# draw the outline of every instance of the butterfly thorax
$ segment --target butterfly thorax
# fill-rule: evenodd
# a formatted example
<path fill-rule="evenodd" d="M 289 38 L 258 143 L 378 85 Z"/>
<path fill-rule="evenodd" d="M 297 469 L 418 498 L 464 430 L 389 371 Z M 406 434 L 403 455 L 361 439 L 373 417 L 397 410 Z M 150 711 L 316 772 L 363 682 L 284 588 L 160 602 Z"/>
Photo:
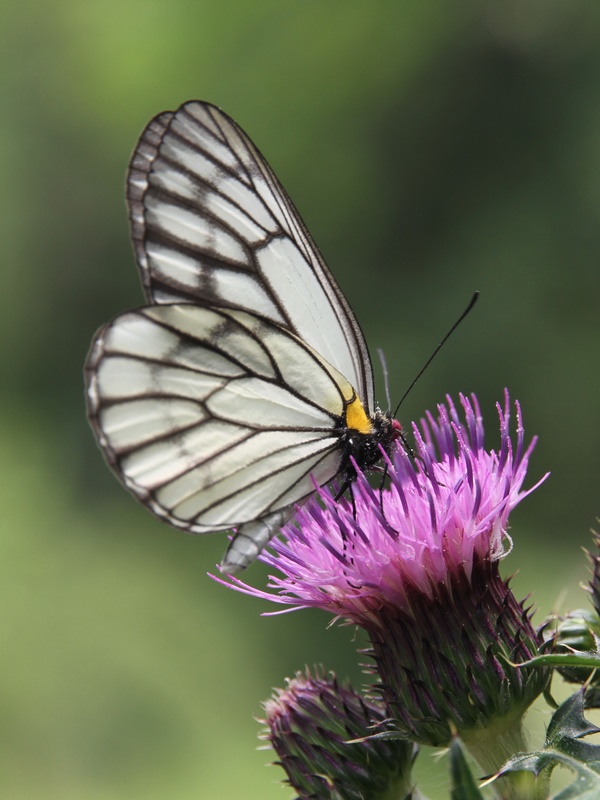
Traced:
<path fill-rule="evenodd" d="M 343 478 L 343 484 L 350 484 L 356 477 L 355 463 L 362 471 L 367 471 L 381 460 L 382 450 L 389 455 L 394 442 L 399 438 L 401 430 L 400 423 L 387 412 L 376 409 L 372 415 L 365 415 L 370 427 L 365 431 L 351 426 L 352 417 L 347 414 L 344 427 L 340 436 L 343 447 L 341 466 L 341 474 Z"/>

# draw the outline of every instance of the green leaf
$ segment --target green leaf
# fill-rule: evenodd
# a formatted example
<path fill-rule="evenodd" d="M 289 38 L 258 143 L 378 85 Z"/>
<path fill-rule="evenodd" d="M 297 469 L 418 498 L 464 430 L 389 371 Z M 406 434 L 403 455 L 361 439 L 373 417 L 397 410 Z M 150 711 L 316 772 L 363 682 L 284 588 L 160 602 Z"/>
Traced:
<path fill-rule="evenodd" d="M 545 770 L 551 771 L 556 765 L 560 765 L 574 773 L 575 777 L 572 783 L 555 796 L 553 800 L 598 800 L 600 796 L 600 745 L 580 741 L 583 737 L 600 732 L 600 728 L 592 724 L 583 716 L 584 704 L 584 689 L 581 689 L 565 701 L 554 714 L 548 728 L 545 746 L 541 751 L 518 755 L 508 761 L 495 777 L 500 777 L 509 773 L 525 770 L 531 772 L 537 777 Z"/>
<path fill-rule="evenodd" d="M 451 795 L 452 800 L 483 800 L 483 796 L 478 789 L 476 780 L 473 776 L 465 756 L 461 741 L 457 736 L 454 736 L 450 748 Z"/>
<path fill-rule="evenodd" d="M 554 714 L 548 727 L 546 742 L 546 746 L 555 746 L 560 750 L 560 746 L 588 735 L 600 732 L 599 728 L 584 718 L 583 713 L 584 690 L 582 688 L 565 701 Z M 600 759 L 600 746 L 593 746 Z"/>
<path fill-rule="evenodd" d="M 600 668 L 600 653 L 596 651 L 574 651 L 571 653 L 555 653 L 536 656 L 524 662 L 514 665 L 519 667 L 528 666 L 563 666 L 584 667 L 588 669 L 593 669 Z"/>

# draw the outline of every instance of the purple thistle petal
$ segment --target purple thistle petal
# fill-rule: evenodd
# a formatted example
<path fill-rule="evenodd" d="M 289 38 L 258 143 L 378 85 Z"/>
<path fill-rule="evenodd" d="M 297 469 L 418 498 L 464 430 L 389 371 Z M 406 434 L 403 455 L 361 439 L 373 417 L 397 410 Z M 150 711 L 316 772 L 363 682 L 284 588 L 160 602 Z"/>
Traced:
<path fill-rule="evenodd" d="M 318 607 L 360 624 L 372 616 L 373 609 L 388 604 L 410 610 L 409 596 L 415 589 L 432 598 L 439 584 L 448 584 L 457 570 L 470 577 L 475 561 L 498 560 L 504 556 L 509 513 L 533 489 L 521 490 L 534 441 L 525 449 L 520 405 L 516 404 L 517 422 L 517 446 L 513 449 L 510 434 L 510 406 L 507 392 L 503 408 L 498 404 L 501 440 L 499 452 L 483 450 L 483 423 L 476 397 L 459 396 L 465 422 L 450 398 L 438 408 L 437 418 L 428 412 L 418 428 L 414 425 L 416 461 L 400 447 L 387 462 L 390 488 L 379 493 L 360 472 L 353 487 L 354 505 L 346 498 L 335 501 L 335 494 L 326 488 L 319 489 L 315 499 L 298 508 L 294 523 L 285 526 L 282 537 L 271 542 L 271 552 L 264 552 L 260 559 L 279 572 L 268 579 L 271 593 L 252 588 L 235 577 L 220 581 L 239 591 L 295 608 Z"/>

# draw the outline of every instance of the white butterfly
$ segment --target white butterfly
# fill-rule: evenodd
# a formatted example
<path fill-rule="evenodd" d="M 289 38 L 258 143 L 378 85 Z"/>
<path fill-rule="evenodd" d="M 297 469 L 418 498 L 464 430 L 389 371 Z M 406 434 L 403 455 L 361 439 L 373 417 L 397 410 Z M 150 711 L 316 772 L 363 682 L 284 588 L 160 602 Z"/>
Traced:
<path fill-rule="evenodd" d="M 356 476 L 353 461 L 362 468 L 371 468 L 399 435 L 400 424 L 374 406 L 373 368 L 360 326 L 288 196 L 262 155 L 235 122 L 211 104 L 193 101 L 153 119 L 145 129 L 132 156 L 127 181 L 127 195 L 135 251 L 149 305 L 119 316 L 96 332 L 86 364 L 88 417 L 104 456 L 123 484 L 158 517 L 191 533 L 237 529 L 220 568 L 232 574 L 247 566 L 292 514 L 294 505 L 336 477 L 345 489 Z"/>

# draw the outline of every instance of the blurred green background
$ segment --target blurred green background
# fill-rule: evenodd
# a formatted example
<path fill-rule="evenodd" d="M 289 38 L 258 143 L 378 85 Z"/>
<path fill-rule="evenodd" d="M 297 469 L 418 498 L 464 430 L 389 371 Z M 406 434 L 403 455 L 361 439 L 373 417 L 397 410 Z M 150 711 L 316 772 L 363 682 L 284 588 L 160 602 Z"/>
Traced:
<path fill-rule="evenodd" d="M 406 424 L 449 393 L 476 391 L 481 401 L 492 446 L 497 440 L 494 404 L 506 386 L 522 401 L 527 434 L 541 437 L 530 467 L 531 483 L 549 469 L 553 476 L 513 515 L 514 552 L 504 565 L 521 597 L 532 591 L 539 615 L 584 602 L 585 562 L 580 550 L 599 511 L 600 4 L 575 0 L 514 0 L 456 3 L 416 0 L 365 3 L 354 0 L 228 2 L 167 0 L 41 3 L 4 3 L 0 14 L 2 105 L 0 128 L 2 287 L 0 294 L 2 440 L 0 603 L 4 643 L 0 679 L 0 781 L 4 798 L 100 799 L 288 798 L 269 752 L 256 751 L 260 702 L 304 664 L 321 662 L 360 683 L 352 629 L 325 630 L 329 618 L 313 612 L 261 619 L 268 605 L 227 591 L 205 577 L 225 551 L 224 535 L 198 538 L 167 530 L 129 497 L 106 469 L 85 421 L 81 368 L 95 328 L 141 300 L 124 207 L 124 174 L 135 140 L 151 116 L 193 97 L 219 104 L 245 128 L 268 158 L 297 204 L 363 325 L 370 346 L 385 348 L 393 398 L 398 398 L 476 288 L 481 302 L 415 388 L 400 413 Z M 443 797 L 444 768 L 425 753 L 420 768 L 431 798 Z M 247 578 L 262 587 L 266 573 L 255 565 Z"/>

